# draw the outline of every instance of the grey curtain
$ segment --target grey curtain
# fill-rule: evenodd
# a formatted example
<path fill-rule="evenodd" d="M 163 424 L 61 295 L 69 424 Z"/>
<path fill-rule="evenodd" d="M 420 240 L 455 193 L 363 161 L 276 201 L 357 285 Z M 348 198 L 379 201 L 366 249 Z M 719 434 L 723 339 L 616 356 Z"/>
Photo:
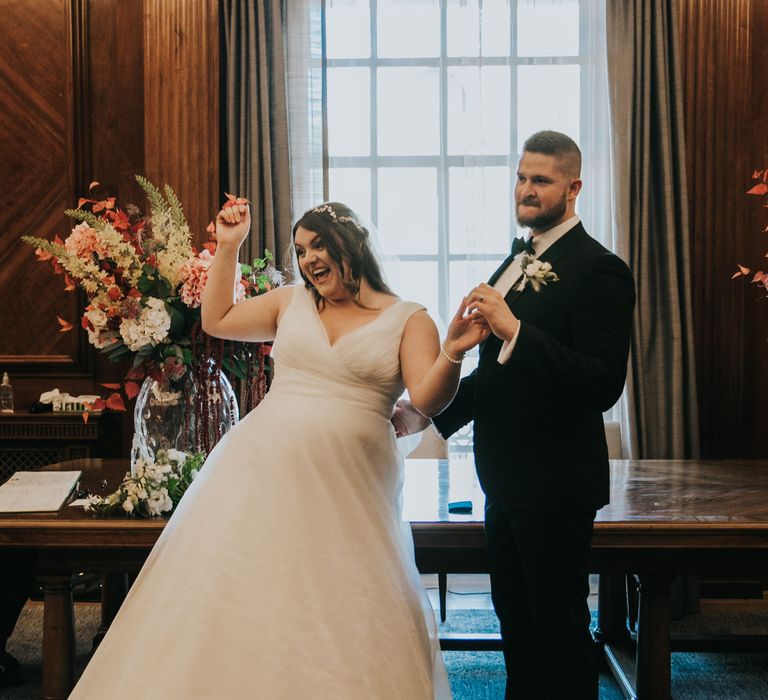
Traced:
<path fill-rule="evenodd" d="M 273 252 L 279 267 L 289 247 L 292 221 L 288 115 L 284 40 L 288 0 L 224 0 L 222 4 L 223 38 L 223 69 L 224 97 L 222 105 L 222 131 L 224 187 L 228 192 L 245 196 L 251 201 L 252 233 L 243 248 L 242 259 L 249 262 L 255 257 L 261 257 L 266 248 Z"/>
<path fill-rule="evenodd" d="M 614 169 L 614 210 L 618 254 L 628 261 L 636 280 L 638 294 L 627 388 L 630 456 L 636 458 L 697 458 L 699 448 L 693 336 L 689 224 L 683 120 L 682 80 L 678 50 L 678 8 L 676 0 L 613 0 L 606 3 L 606 25 L 612 132 L 612 162 Z"/>

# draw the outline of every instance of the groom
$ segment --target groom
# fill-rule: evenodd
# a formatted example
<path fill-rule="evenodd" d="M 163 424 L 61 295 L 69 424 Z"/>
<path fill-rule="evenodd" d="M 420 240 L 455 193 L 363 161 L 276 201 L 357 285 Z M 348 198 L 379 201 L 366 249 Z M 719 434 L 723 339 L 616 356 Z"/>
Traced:
<path fill-rule="evenodd" d="M 432 421 L 445 438 L 474 419 L 474 453 L 479 479 L 486 496 L 485 528 L 494 608 L 500 621 L 507 675 L 506 698 L 594 699 L 598 697 L 597 657 L 590 633 L 588 563 L 595 512 L 609 501 L 608 457 L 602 414 L 619 399 L 625 380 L 635 294 L 632 275 L 624 263 L 587 234 L 574 210 L 580 187 L 581 150 L 566 134 L 542 130 L 526 140 L 518 167 L 515 195 L 518 223 L 531 229 L 532 253 L 511 254 L 491 278 L 468 294 L 469 312 L 477 313 L 493 332 L 481 347 L 478 369 L 462 380 L 453 402 Z M 392 418 L 400 433 L 412 432 L 425 424 L 405 405 Z M 535 262 L 551 264 L 550 275 Z M 547 285 L 535 284 L 544 276 Z"/>

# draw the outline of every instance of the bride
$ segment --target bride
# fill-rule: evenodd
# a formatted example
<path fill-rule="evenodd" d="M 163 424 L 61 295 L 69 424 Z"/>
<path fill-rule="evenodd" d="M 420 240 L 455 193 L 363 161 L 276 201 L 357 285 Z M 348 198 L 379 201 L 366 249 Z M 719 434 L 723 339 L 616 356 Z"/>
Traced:
<path fill-rule="evenodd" d="M 218 245 L 203 297 L 203 329 L 215 336 L 244 341 L 274 341 L 275 379 L 264 401 L 220 440 L 163 531 L 108 632 L 71 695 L 70 699 L 277 699 L 423 700 L 451 697 L 432 612 L 415 567 L 409 528 L 401 520 L 402 463 L 390 419 L 395 401 L 406 387 L 413 405 L 426 415 L 438 414 L 450 401 L 456 390 L 463 353 L 487 337 L 487 328 L 471 321 L 463 301 L 452 321 L 441 349 L 435 324 L 421 305 L 398 299 L 384 282 L 365 227 L 347 206 L 332 201 L 307 211 L 292 229 L 302 283 L 235 304 L 239 248 L 250 230 L 250 210 L 244 203 L 223 208 L 216 220 Z"/>

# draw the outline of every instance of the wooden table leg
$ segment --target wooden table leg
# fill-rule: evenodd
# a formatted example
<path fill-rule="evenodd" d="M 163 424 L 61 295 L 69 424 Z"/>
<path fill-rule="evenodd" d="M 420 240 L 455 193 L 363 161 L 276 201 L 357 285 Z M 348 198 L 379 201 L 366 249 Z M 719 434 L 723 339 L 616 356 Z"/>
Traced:
<path fill-rule="evenodd" d="M 75 646 L 72 575 L 39 575 L 38 579 L 42 585 L 44 596 L 43 656 L 42 696 L 44 700 L 66 700 L 73 686 Z"/>
<path fill-rule="evenodd" d="M 638 576 L 639 605 L 638 610 L 636 660 L 636 687 L 638 700 L 669 700 L 671 696 L 670 590 L 673 577 L 664 575 L 643 575 Z"/>
<path fill-rule="evenodd" d="M 445 622 L 446 620 L 447 587 L 447 572 L 438 572 L 439 605 L 441 622 Z"/>
<path fill-rule="evenodd" d="M 630 635 L 627 626 L 627 600 L 624 574 L 599 574 L 597 624 L 593 634 L 596 640 L 602 642 L 608 641 L 619 642 L 627 641 Z"/>

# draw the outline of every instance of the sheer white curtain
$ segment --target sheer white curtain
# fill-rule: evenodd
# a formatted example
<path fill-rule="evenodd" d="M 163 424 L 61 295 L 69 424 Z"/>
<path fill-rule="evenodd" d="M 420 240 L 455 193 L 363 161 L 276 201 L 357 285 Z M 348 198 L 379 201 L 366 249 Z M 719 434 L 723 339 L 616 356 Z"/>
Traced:
<path fill-rule="evenodd" d="M 326 175 L 324 169 L 325 148 L 324 139 L 324 105 L 325 81 L 323 67 L 323 0 L 288 0 L 283 7 L 286 14 L 286 71 L 292 191 L 292 212 L 294 222 L 305 210 L 324 200 Z"/>
<path fill-rule="evenodd" d="M 605 34 L 605 0 L 325 0 L 325 15 L 321 17 L 319 0 L 299 0 L 289 3 L 289 110 L 293 126 L 291 154 L 294 176 L 294 206 L 296 215 L 322 198 L 326 176 L 328 197 L 346 202 L 378 228 L 388 278 L 399 295 L 422 302 L 439 322 L 446 323 L 465 292 L 488 277 L 507 255 L 512 238 L 520 234 L 515 221 L 514 186 L 519 151 L 527 135 L 542 129 L 555 129 L 571 135 L 584 152 L 583 189 L 577 208 L 588 232 L 616 251 L 611 205 L 610 135 Z M 328 146 L 324 169 L 323 144 Z"/>

